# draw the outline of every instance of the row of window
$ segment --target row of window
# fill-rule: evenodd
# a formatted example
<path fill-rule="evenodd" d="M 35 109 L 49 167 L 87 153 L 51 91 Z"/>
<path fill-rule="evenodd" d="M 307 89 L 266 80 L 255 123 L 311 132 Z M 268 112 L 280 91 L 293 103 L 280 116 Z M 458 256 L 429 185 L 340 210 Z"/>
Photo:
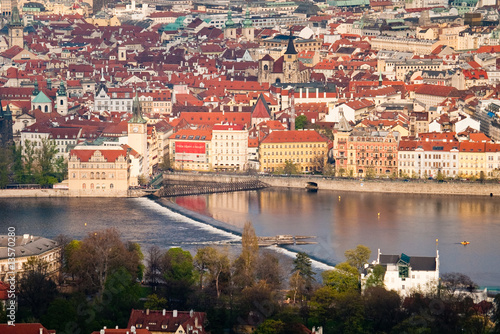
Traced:
<path fill-rule="evenodd" d="M 277 145 L 271 144 L 264 145 L 261 147 L 265 149 L 272 148 L 307 148 L 326 147 L 326 144 L 322 143 L 320 144 L 278 144 L 280 145 L 276 144 Z"/>
<path fill-rule="evenodd" d="M 309 155 L 315 155 L 323 153 L 324 152 L 319 151 L 280 151 L 275 153 L 275 151 L 268 152 L 264 151 L 263 154 L 263 156 L 270 155 L 307 155 L 308 153 L 309 152 Z"/>
<path fill-rule="evenodd" d="M 307 158 L 293 158 L 291 159 L 265 159 L 264 158 L 263 163 L 283 163 L 287 161 L 291 161 L 295 163 L 304 162 L 311 162 L 309 163 L 316 162 L 320 162 L 321 159 Z"/>
<path fill-rule="evenodd" d="M 106 188 L 106 184 L 102 183 L 103 184 L 96 183 L 94 186 L 94 183 L 91 183 L 89 189 L 93 190 L 96 189 L 96 190 L 100 189 L 105 190 Z M 85 183 L 82 184 L 82 189 L 87 189 L 87 184 Z M 109 189 L 114 189 L 114 185 L 112 182 L 109 186 Z"/>

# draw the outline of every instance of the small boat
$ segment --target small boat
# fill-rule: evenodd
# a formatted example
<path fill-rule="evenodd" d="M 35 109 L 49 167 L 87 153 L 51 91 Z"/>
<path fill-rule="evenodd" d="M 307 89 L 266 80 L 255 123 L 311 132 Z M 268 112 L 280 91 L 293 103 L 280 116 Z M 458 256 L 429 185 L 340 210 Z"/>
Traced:
<path fill-rule="evenodd" d="M 462 241 L 461 244 L 465 246 L 466 245 L 470 244 L 470 242 L 466 241 Z"/>

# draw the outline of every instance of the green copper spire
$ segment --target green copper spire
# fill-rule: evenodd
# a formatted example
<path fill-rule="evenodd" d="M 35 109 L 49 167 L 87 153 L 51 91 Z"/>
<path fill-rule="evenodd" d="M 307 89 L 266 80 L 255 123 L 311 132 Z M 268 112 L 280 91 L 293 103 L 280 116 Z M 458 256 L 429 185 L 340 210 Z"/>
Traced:
<path fill-rule="evenodd" d="M 58 96 L 65 96 L 67 95 L 63 80 L 60 81 L 60 86 L 57 92 Z"/>
<path fill-rule="evenodd" d="M 34 89 L 32 93 L 33 96 L 37 96 L 39 93 L 39 87 L 37 79 L 36 78 L 34 85 Z"/>
<path fill-rule="evenodd" d="M 20 17 L 19 11 L 17 7 L 17 4 L 15 4 L 13 9 L 12 10 L 12 15 L 11 19 L 10 26 L 23 26 L 23 24 Z"/>
<path fill-rule="evenodd" d="M 139 102 L 137 90 L 136 92 L 136 96 L 133 103 L 132 111 L 133 115 L 131 119 L 130 118 L 129 123 L 146 123 L 146 120 L 143 118 L 142 113 L 141 107 Z"/>
<path fill-rule="evenodd" d="M 250 18 L 250 13 L 248 7 L 247 8 L 245 18 L 245 20 L 243 22 L 243 27 L 246 28 L 251 28 L 253 24 L 252 20 Z"/>
<path fill-rule="evenodd" d="M 227 16 L 228 18 L 226 22 L 225 21 L 225 26 L 226 28 L 230 28 L 234 27 L 235 24 L 233 20 L 232 19 L 232 14 L 231 10 L 229 10 Z"/>

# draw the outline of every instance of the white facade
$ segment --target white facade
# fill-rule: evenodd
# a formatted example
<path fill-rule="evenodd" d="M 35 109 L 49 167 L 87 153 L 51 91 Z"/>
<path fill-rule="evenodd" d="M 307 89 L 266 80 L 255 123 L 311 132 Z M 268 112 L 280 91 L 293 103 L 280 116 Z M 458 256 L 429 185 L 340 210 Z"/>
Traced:
<path fill-rule="evenodd" d="M 213 158 L 212 163 L 213 169 L 234 170 L 243 171 L 249 168 L 248 163 L 248 130 L 242 126 L 234 124 L 220 124 L 214 126 L 212 133 L 212 152 L 211 154 Z"/>
<path fill-rule="evenodd" d="M 426 257 L 408 256 L 404 254 L 398 255 L 382 255 L 379 249 L 376 264 L 380 264 L 386 268 L 384 279 L 384 285 L 387 290 L 395 290 L 401 295 L 406 296 L 415 291 L 430 292 L 438 288 L 439 278 L 439 252 L 436 250 L 436 257 Z"/>
<path fill-rule="evenodd" d="M 351 122 L 355 122 L 355 110 L 347 105 L 346 104 L 342 104 L 329 109 L 329 113 L 325 116 L 324 121 L 327 122 L 339 122 L 343 115 L 345 117 L 347 121 Z"/>

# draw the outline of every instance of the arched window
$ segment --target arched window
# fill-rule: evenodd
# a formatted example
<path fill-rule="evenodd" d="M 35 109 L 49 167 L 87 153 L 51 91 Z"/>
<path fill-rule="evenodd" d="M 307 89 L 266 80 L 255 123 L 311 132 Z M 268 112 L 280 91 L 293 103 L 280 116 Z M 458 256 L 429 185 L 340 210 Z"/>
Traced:
<path fill-rule="evenodd" d="M 263 69 L 264 67 L 264 71 L 268 71 L 269 70 L 269 66 L 267 64 L 265 65 L 264 65 Z"/>
<path fill-rule="evenodd" d="M 90 189 L 94 189 L 94 184 L 92 183 L 91 182 Z"/>
<path fill-rule="evenodd" d="M 90 178 L 93 179 L 94 179 L 94 172 L 91 172 L 90 174 Z"/>
<path fill-rule="evenodd" d="M 104 179 L 106 178 L 105 172 L 102 172 L 101 178 Z"/>
<path fill-rule="evenodd" d="M 82 185 L 82 189 L 86 189 L 86 183 L 83 183 Z"/>
<path fill-rule="evenodd" d="M 98 171 L 96 174 L 96 179 L 99 179 L 100 178 L 100 174 Z"/>
<path fill-rule="evenodd" d="M 96 189 L 100 189 L 100 186 L 97 182 L 96 187 Z"/>
<path fill-rule="evenodd" d="M 61 106 L 64 105 L 64 102 L 62 98 L 60 101 L 60 104 Z"/>
<path fill-rule="evenodd" d="M 114 186 L 111 182 L 110 187 L 110 189 L 114 189 Z"/>
<path fill-rule="evenodd" d="M 46 105 L 44 109 L 45 109 L 45 113 L 48 113 L 48 106 Z"/>
<path fill-rule="evenodd" d="M 105 188 L 105 186 L 104 182 L 101 186 L 101 187 L 104 191 Z"/>

